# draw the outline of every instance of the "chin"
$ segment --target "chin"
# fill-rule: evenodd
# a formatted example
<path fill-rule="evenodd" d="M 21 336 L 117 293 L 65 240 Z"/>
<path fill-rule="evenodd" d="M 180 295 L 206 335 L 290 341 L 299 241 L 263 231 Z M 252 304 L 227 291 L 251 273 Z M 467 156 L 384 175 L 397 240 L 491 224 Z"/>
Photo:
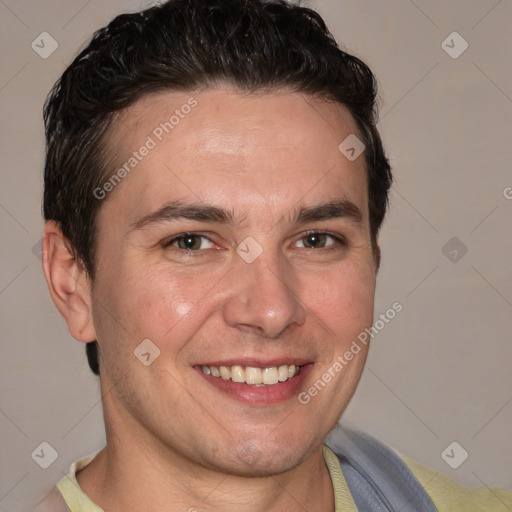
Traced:
<path fill-rule="evenodd" d="M 216 456 L 217 469 L 229 474 L 244 477 L 264 477 L 273 476 L 285 473 L 291 470 L 297 466 L 306 458 L 310 451 L 304 452 L 304 444 L 296 448 L 284 442 L 278 445 L 270 446 L 253 441 L 249 441 L 236 445 L 232 445 L 230 454 L 224 454 L 220 461 Z"/>

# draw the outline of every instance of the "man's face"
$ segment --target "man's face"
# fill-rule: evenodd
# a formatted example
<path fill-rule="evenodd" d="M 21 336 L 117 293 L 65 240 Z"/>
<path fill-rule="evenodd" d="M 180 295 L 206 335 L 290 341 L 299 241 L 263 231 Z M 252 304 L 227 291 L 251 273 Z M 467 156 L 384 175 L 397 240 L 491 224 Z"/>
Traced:
<path fill-rule="evenodd" d="M 294 467 L 320 445 L 352 397 L 366 360 L 366 347 L 340 370 L 334 364 L 363 330 L 371 325 L 376 271 L 370 235 L 364 155 L 351 162 L 337 148 L 346 137 L 357 132 L 354 121 L 343 106 L 296 93 L 241 95 L 228 88 L 194 93 L 164 92 L 145 97 L 120 115 L 106 145 L 116 158 L 112 175 L 138 151 L 137 163 L 104 200 L 97 218 L 96 275 L 92 292 L 94 327 L 102 351 L 101 370 L 107 430 L 116 432 L 112 442 L 136 441 L 157 457 L 169 454 L 209 468 L 236 474 L 256 475 L 278 473 Z M 319 392 L 305 405 L 299 398 L 320 379 Z M 180 119 L 168 133 L 160 127 L 179 109 Z M 232 380 L 258 382 L 260 378 L 272 384 L 249 384 Z M 198 103 L 192 108 L 182 108 L 193 97 Z M 329 369 L 332 379 L 321 378 Z M 161 353 L 155 360 L 154 344 Z"/>

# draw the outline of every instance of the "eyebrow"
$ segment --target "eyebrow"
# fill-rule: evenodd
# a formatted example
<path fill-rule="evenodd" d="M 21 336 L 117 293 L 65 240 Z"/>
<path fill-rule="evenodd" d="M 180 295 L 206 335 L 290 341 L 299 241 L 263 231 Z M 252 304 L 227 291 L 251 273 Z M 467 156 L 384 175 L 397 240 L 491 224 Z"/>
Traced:
<path fill-rule="evenodd" d="M 306 207 L 302 207 L 296 216 L 295 223 L 300 224 L 315 221 L 321 221 L 333 219 L 347 219 L 357 223 L 362 223 L 363 217 L 361 210 L 352 202 L 344 199 L 340 199 L 316 206 Z"/>
<path fill-rule="evenodd" d="M 131 225 L 131 230 L 138 230 L 150 225 L 179 220 L 187 220 L 232 225 L 236 223 L 234 214 L 228 210 L 212 205 L 190 203 L 170 202 L 159 209 L 141 218 Z M 306 207 L 301 207 L 293 219 L 293 212 L 289 217 L 290 223 L 303 224 L 314 221 L 323 221 L 333 219 L 347 219 L 356 223 L 362 223 L 363 217 L 361 210 L 351 201 L 344 199 L 337 199 L 323 204 Z"/>

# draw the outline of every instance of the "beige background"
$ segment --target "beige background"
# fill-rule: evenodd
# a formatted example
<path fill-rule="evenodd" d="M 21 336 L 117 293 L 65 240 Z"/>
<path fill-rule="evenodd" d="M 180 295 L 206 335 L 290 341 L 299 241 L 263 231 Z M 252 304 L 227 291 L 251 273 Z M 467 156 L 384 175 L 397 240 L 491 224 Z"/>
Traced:
<path fill-rule="evenodd" d="M 339 42 L 368 62 L 378 76 L 383 100 L 380 127 L 397 179 L 391 198 L 391 210 L 381 236 L 383 260 L 378 282 L 376 316 L 397 301 L 403 304 L 403 311 L 377 335 L 358 391 L 345 416 L 345 422 L 356 425 L 417 460 L 468 485 L 512 487 L 512 239 L 511 235 L 512 199 L 511 147 L 512 79 L 511 1 L 423 0 L 318 0 L 314 4 L 325 18 Z M 0 221 L 2 239 L 0 275 L 1 352 L 0 425 L 2 440 L 0 459 L 0 511 L 18 511 L 36 495 L 42 495 L 66 472 L 71 461 L 101 447 L 104 441 L 97 381 L 87 368 L 83 345 L 73 340 L 50 300 L 36 254 L 42 227 L 40 208 L 44 140 L 41 110 L 46 93 L 88 37 L 117 13 L 146 6 L 150 3 L 132 0 L 1 0 L 1 54 L 0 103 L 2 118 Z M 30 454 L 44 440 L 58 451 L 58 459 L 45 471 L 35 463 Z M 470 454 L 467 460 L 454 471 L 443 460 L 440 453 L 455 440 Z M 45 60 L 31 48 L 31 42 L 45 30 L 58 42 L 58 49 Z M 455 30 L 470 46 L 455 60 L 440 45 Z M 454 263 L 453 247 L 443 248 L 455 236 L 468 252 Z M 447 40 L 456 51 L 460 42 Z"/>

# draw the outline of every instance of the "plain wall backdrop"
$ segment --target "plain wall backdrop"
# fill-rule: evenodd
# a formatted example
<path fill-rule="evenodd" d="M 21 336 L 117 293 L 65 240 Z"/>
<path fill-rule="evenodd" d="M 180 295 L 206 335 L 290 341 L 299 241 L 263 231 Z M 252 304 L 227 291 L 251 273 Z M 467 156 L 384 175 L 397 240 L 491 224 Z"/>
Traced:
<path fill-rule="evenodd" d="M 397 301 L 404 309 L 374 337 L 367 365 L 357 392 L 343 419 L 432 468 L 470 486 L 499 486 L 512 489 L 512 187 L 511 154 L 512 137 L 511 0 L 420 0 L 319 0 L 308 3 L 321 12 L 339 43 L 367 62 L 377 75 L 382 99 L 380 129 L 395 174 L 389 213 L 380 237 L 383 258 L 377 285 L 376 319 Z M 1 351 L 0 424 L 0 511 L 19 511 L 36 496 L 41 497 L 66 473 L 72 461 L 100 448 L 105 443 L 98 383 L 87 366 L 83 345 L 71 338 L 46 289 L 38 253 L 43 224 L 40 210 L 44 148 L 42 106 L 48 91 L 90 36 L 119 12 L 138 10 L 151 4 L 138 0 L 1 0 L 1 59 L 0 96 L 2 144 L 0 194 L 1 257 L 0 278 Z M 43 442 L 49 443 L 59 456 L 47 470 L 39 467 L 37 453 L 53 453 Z M 463 459 L 465 450 L 469 457 L 456 469 L 451 468 Z"/>

